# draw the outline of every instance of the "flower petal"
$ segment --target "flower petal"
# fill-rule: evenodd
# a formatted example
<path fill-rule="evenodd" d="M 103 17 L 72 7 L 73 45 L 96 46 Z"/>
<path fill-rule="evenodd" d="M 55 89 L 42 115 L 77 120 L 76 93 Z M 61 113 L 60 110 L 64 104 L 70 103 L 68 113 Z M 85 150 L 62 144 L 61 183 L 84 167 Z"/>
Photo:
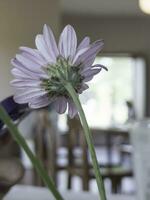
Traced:
<path fill-rule="evenodd" d="M 101 71 L 101 68 L 96 68 L 98 69 L 90 69 L 83 73 L 85 74 L 83 74 L 84 78 L 83 81 L 86 82 L 90 81 L 94 76 L 95 75 Z"/>
<path fill-rule="evenodd" d="M 32 98 L 39 97 L 44 95 L 48 93 L 44 90 L 40 88 L 27 88 L 29 89 L 21 90 L 17 90 L 17 91 L 14 97 L 14 101 L 18 103 L 26 103 L 30 102 Z"/>
<path fill-rule="evenodd" d="M 80 56 L 79 57 L 76 62 L 77 65 L 82 64 L 82 66 L 87 67 L 91 66 L 93 63 L 98 52 L 102 49 L 104 44 L 103 40 L 99 40 L 95 42 L 91 45 L 91 46 L 85 53 Z"/>
<path fill-rule="evenodd" d="M 31 71 L 27 68 L 23 67 L 25 66 L 21 64 L 18 60 L 14 59 L 13 60 L 12 58 L 11 63 L 15 68 L 13 68 L 11 72 L 12 72 L 12 73 L 15 77 L 18 76 L 22 77 L 22 79 L 24 74 L 24 78 L 29 77 L 36 78 L 36 73 Z"/>
<path fill-rule="evenodd" d="M 51 56 L 56 62 L 56 58 L 57 58 L 59 54 L 55 39 L 55 38 L 52 31 L 49 26 L 48 27 L 45 23 L 43 30 L 43 34 L 45 42 L 48 48 L 49 52 Z"/>
<path fill-rule="evenodd" d="M 26 56 L 32 59 L 36 62 L 43 66 L 47 65 L 47 63 L 46 59 L 42 56 L 38 50 L 29 48 L 27 47 L 21 47 L 19 48 L 22 53 L 26 54 Z"/>
<path fill-rule="evenodd" d="M 29 79 L 29 77 L 33 79 L 46 78 L 48 78 L 48 76 L 44 71 L 44 70 L 39 71 L 31 69 L 30 69 L 26 67 L 15 58 L 16 59 L 12 59 L 11 62 L 11 64 L 16 68 L 14 68 L 11 70 L 12 74 L 16 77 L 24 78 L 28 77 Z"/>
<path fill-rule="evenodd" d="M 22 65 L 24 65 L 25 68 L 31 71 L 39 73 L 42 71 L 42 67 L 41 69 L 42 66 L 34 61 L 34 60 L 29 59 L 25 54 L 18 54 L 17 53 L 16 58 Z"/>
<path fill-rule="evenodd" d="M 91 68 L 100 68 L 105 70 L 108 71 L 107 67 L 103 66 L 105 65 L 98 64 L 94 64 L 96 65 L 92 65 Z"/>
<path fill-rule="evenodd" d="M 98 64 L 91 66 L 87 68 L 82 68 L 79 70 L 79 74 L 80 72 L 81 76 L 85 76 L 87 73 L 93 69 L 102 69 L 102 68 L 106 70 L 108 69 L 102 65 Z"/>
<path fill-rule="evenodd" d="M 30 101 L 29 103 L 30 104 L 28 104 L 30 108 L 35 109 L 42 108 L 48 106 L 51 102 L 48 96 L 42 96 L 32 99 L 31 103 Z"/>
<path fill-rule="evenodd" d="M 77 46 L 77 39 L 75 31 L 73 27 L 69 25 L 67 25 L 62 32 L 60 36 L 59 45 L 58 44 L 59 48 L 60 56 L 61 54 L 64 58 L 68 59 L 69 57 L 70 61 L 72 61 L 75 55 Z"/>
<path fill-rule="evenodd" d="M 22 52 L 21 55 L 25 57 L 27 59 L 33 62 L 34 63 L 36 63 L 39 67 L 40 65 L 40 70 L 41 68 L 42 67 L 47 65 L 47 63 L 46 62 L 42 62 L 42 61 L 37 58 L 39 57 L 35 57 L 30 54 L 29 54 L 26 52 Z"/>
<path fill-rule="evenodd" d="M 53 106 L 57 113 L 58 112 L 60 114 L 64 113 L 66 110 L 67 106 L 67 102 L 65 97 L 58 97 L 57 99 L 53 104 Z"/>
<path fill-rule="evenodd" d="M 83 82 L 81 87 L 78 91 L 79 94 L 81 94 L 81 93 L 89 88 L 89 86 Z"/>
<path fill-rule="evenodd" d="M 25 73 L 16 68 L 13 68 L 11 71 L 12 75 L 16 78 L 24 79 L 28 78 L 32 79 L 32 77 Z"/>
<path fill-rule="evenodd" d="M 74 103 L 71 99 L 66 100 L 68 101 L 68 114 L 70 118 L 74 118 L 74 117 L 78 112 L 76 107 Z"/>
<path fill-rule="evenodd" d="M 85 47 L 87 48 L 80 49 L 76 54 L 72 62 L 72 64 L 75 64 L 79 57 L 86 52 L 88 52 L 86 51 L 90 48 L 89 47 Z"/>
<path fill-rule="evenodd" d="M 89 37 L 85 37 L 81 42 L 78 47 L 77 50 L 78 51 L 81 49 L 88 47 L 90 43 L 90 38 Z"/>
<path fill-rule="evenodd" d="M 37 48 L 44 57 L 49 63 L 55 63 L 56 61 L 49 53 L 48 47 L 47 46 L 43 37 L 43 35 L 39 35 L 41 34 L 37 35 L 35 40 L 36 46 Z"/>
<path fill-rule="evenodd" d="M 20 80 L 21 79 L 16 79 L 10 82 L 10 84 L 14 87 L 23 89 L 24 88 L 31 88 L 29 87 L 34 88 L 39 88 L 41 84 L 41 81 L 34 80 L 34 81 L 30 79 Z"/>

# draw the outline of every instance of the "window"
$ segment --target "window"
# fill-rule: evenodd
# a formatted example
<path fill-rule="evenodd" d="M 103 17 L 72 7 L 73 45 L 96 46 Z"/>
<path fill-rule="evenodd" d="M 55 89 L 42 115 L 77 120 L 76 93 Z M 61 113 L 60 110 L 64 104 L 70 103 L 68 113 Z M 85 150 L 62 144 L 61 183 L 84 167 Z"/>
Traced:
<path fill-rule="evenodd" d="M 81 99 L 84 104 L 84 110 L 85 110 L 88 122 L 91 127 L 105 127 L 112 126 L 120 124 L 124 124 L 128 119 L 128 112 L 127 101 L 131 102 L 134 106 L 139 104 L 143 107 L 142 103 L 144 98 L 144 94 L 143 92 L 145 84 L 144 82 L 140 83 L 146 79 L 142 79 L 139 84 L 139 79 L 141 79 L 141 76 L 144 76 L 144 62 L 142 58 L 135 58 L 128 56 L 110 56 L 112 57 L 106 56 L 108 57 L 97 57 L 94 64 L 102 64 L 108 68 L 108 73 L 104 69 L 97 75 L 94 78 L 91 82 L 89 82 L 90 89 L 82 95 Z M 137 98 L 139 93 L 142 92 L 143 96 L 140 95 L 141 100 Z M 138 114 L 135 107 L 135 114 L 138 115 Z"/>
<path fill-rule="evenodd" d="M 143 58 L 138 57 L 134 57 L 126 55 L 117 55 L 113 56 L 109 56 L 97 57 L 94 64 L 102 64 L 108 68 L 108 72 L 103 70 L 95 76 L 93 80 L 88 83 L 90 89 L 84 92 L 80 97 L 90 127 L 94 127 L 95 128 L 112 126 L 121 125 L 125 123 L 128 119 L 128 112 L 127 101 L 133 104 L 136 118 L 143 118 L 145 109 L 145 62 Z M 59 114 L 58 119 L 58 125 L 61 130 L 66 130 L 66 120 L 64 115 L 60 116 Z"/>

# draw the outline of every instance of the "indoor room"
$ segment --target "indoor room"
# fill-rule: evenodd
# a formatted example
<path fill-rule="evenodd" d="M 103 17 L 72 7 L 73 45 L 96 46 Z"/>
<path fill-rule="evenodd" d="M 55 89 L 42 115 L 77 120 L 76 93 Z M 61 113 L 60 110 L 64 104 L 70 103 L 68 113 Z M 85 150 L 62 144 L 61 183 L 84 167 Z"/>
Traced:
<path fill-rule="evenodd" d="M 0 0 L 0 200 L 7 200 L 86 200 L 150 200 L 150 163 L 149 159 L 150 149 L 150 80 L 150 0 L 79 0 Z"/>

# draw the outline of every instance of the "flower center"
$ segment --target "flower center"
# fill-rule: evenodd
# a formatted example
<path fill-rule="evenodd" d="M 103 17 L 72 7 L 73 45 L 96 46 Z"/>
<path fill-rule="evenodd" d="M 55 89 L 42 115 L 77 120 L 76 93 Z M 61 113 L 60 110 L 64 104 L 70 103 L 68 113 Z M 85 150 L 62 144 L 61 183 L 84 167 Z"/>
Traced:
<path fill-rule="evenodd" d="M 42 86 L 48 93 L 50 97 L 59 96 L 64 96 L 69 97 L 69 95 L 64 86 L 63 82 L 70 82 L 74 88 L 77 93 L 80 88 L 81 88 L 81 85 L 83 78 L 80 74 L 79 71 L 79 66 L 72 66 L 69 62 L 69 61 L 61 57 L 60 56 L 57 60 L 57 64 L 53 65 L 48 64 L 46 68 L 44 66 L 44 69 L 48 75 L 49 77 L 49 79 L 43 79 L 42 82 Z"/>

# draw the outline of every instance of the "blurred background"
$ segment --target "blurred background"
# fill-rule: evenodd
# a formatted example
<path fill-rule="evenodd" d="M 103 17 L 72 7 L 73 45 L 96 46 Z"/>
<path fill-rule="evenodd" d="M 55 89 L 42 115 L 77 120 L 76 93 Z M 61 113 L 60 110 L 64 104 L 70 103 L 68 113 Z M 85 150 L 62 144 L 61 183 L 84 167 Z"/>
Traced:
<path fill-rule="evenodd" d="M 150 113 L 150 67 L 150 1 L 128 0 L 124 1 L 118 0 L 54 0 L 0 0 L 0 100 L 5 102 L 9 112 L 25 138 L 32 149 L 43 162 L 47 170 L 52 176 L 59 189 L 72 189 L 78 191 L 85 190 L 97 192 L 91 161 L 78 117 L 72 120 L 69 119 L 66 114 L 62 115 L 57 115 L 50 106 L 49 110 L 44 109 L 31 112 L 28 108 L 19 106 L 14 103 L 12 97 L 13 91 L 9 84 L 12 79 L 10 71 L 12 68 L 10 61 L 18 51 L 18 46 L 24 46 L 35 47 L 34 42 L 36 34 L 41 33 L 44 24 L 48 24 L 53 30 L 57 39 L 61 30 L 65 25 L 70 24 L 75 28 L 79 42 L 85 36 L 90 36 L 91 40 L 104 39 L 105 45 L 103 50 L 96 58 L 95 63 L 102 64 L 108 68 L 108 72 L 103 71 L 99 74 L 89 83 L 90 89 L 81 96 L 81 100 L 91 129 L 97 154 L 106 188 L 107 193 L 119 193 L 134 194 L 137 192 L 136 175 L 136 168 L 134 164 L 137 162 L 134 156 L 135 149 L 134 145 L 138 139 L 131 136 L 133 128 L 133 124 L 149 117 Z M 0 191 L 7 191 L 9 187 L 17 183 L 27 185 L 44 186 L 40 178 L 39 178 L 25 154 L 12 139 L 7 129 L 1 124 L 0 139 Z M 16 176 L 11 177 L 12 172 L 9 174 L 10 162 Z M 20 158 L 22 165 L 17 163 L 16 158 Z"/>

